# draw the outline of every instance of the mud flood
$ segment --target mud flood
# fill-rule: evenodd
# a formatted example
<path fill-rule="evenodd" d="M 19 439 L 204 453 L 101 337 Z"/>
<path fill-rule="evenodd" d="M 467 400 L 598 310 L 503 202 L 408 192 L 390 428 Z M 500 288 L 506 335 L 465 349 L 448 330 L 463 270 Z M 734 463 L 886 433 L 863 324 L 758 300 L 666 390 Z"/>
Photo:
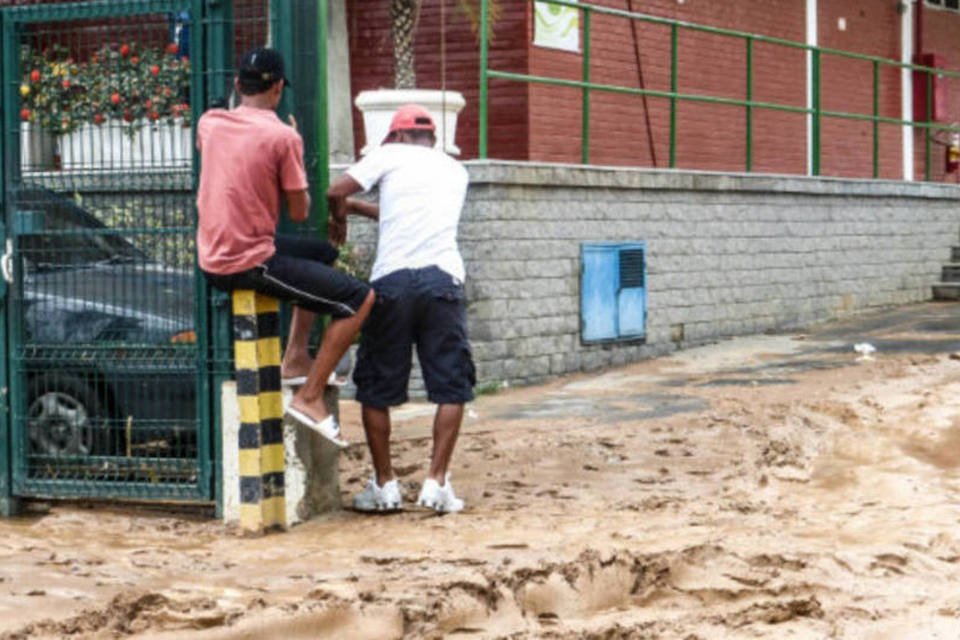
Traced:
<path fill-rule="evenodd" d="M 732 340 L 629 366 L 482 397 L 471 405 L 454 461 L 454 485 L 468 505 L 464 513 L 440 517 L 412 507 L 429 455 L 429 408 L 412 404 L 397 414 L 394 456 L 409 508 L 397 515 L 369 516 L 346 511 L 321 517 L 282 533 L 247 539 L 224 525 L 184 513 L 56 504 L 43 513 L 0 522 L 0 638 L 502 638 L 599 639 L 860 638 L 900 640 L 960 637 L 960 339 L 949 321 L 934 331 L 879 322 L 869 331 L 853 325 L 831 331 Z M 346 435 L 355 443 L 341 458 L 341 487 L 346 505 L 370 473 L 356 404 L 343 404 Z M 952 308 L 929 304 L 915 310 L 930 322 L 960 316 Z M 851 346 L 872 339 L 878 350 L 866 359 Z"/>

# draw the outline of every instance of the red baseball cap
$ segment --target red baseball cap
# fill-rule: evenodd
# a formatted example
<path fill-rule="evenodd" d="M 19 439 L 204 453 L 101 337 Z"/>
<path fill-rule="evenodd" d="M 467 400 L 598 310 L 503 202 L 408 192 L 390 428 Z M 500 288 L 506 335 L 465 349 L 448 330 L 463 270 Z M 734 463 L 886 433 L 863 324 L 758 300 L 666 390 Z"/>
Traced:
<path fill-rule="evenodd" d="M 383 142 L 390 142 L 396 133 L 403 130 L 422 130 L 434 132 L 436 127 L 432 118 L 427 110 L 423 107 L 417 104 L 407 104 L 399 107 L 395 113 L 391 121 L 388 133 Z"/>

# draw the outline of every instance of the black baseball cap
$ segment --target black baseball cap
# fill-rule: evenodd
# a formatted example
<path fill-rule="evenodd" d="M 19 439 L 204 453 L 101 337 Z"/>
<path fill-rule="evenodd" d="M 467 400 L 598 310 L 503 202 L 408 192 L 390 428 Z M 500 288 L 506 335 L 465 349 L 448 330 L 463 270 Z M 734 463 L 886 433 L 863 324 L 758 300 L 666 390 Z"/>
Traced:
<path fill-rule="evenodd" d="M 285 75 L 284 63 L 282 54 L 275 49 L 261 47 L 250 50 L 242 56 L 238 69 L 238 75 L 241 80 L 252 82 L 261 82 L 264 91 L 279 80 L 283 80 L 286 87 L 290 87 L 291 83 Z"/>

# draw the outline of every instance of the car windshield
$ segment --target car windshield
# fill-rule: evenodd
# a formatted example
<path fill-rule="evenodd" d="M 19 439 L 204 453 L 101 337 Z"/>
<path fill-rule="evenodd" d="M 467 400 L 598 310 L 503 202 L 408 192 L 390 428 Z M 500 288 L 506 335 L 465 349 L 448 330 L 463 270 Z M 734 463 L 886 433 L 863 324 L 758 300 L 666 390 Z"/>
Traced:
<path fill-rule="evenodd" d="M 126 263 L 146 260 L 146 255 L 107 227 L 93 215 L 69 199 L 47 189 L 25 188 L 18 192 L 16 200 L 15 229 L 18 240 L 18 247 L 30 268 L 41 270 L 46 269 L 66 268 L 105 263 Z"/>

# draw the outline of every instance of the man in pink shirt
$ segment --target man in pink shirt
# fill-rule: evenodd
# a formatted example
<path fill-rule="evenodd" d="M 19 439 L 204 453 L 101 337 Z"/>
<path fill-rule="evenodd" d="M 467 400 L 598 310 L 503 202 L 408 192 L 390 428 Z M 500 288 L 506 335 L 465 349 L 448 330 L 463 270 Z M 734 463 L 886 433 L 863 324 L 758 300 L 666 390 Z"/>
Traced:
<path fill-rule="evenodd" d="M 199 215 L 197 242 L 199 265 L 209 283 L 220 290 L 251 289 L 294 303 L 292 322 L 280 374 L 285 384 L 299 385 L 286 414 L 340 446 L 346 446 L 337 423 L 323 402 L 323 391 L 329 377 L 370 313 L 375 297 L 369 286 L 332 268 L 339 252 L 331 243 L 313 238 L 275 234 L 282 198 L 286 201 L 290 218 L 296 223 L 306 220 L 311 206 L 303 160 L 303 143 L 292 117 L 288 126 L 275 113 L 286 84 L 282 57 L 275 49 L 259 48 L 244 54 L 234 83 L 241 102 L 234 110 L 210 109 L 198 120 L 196 143 L 202 159 L 197 203 Z M 309 332 L 318 313 L 333 316 L 314 360 L 307 351 Z"/>

